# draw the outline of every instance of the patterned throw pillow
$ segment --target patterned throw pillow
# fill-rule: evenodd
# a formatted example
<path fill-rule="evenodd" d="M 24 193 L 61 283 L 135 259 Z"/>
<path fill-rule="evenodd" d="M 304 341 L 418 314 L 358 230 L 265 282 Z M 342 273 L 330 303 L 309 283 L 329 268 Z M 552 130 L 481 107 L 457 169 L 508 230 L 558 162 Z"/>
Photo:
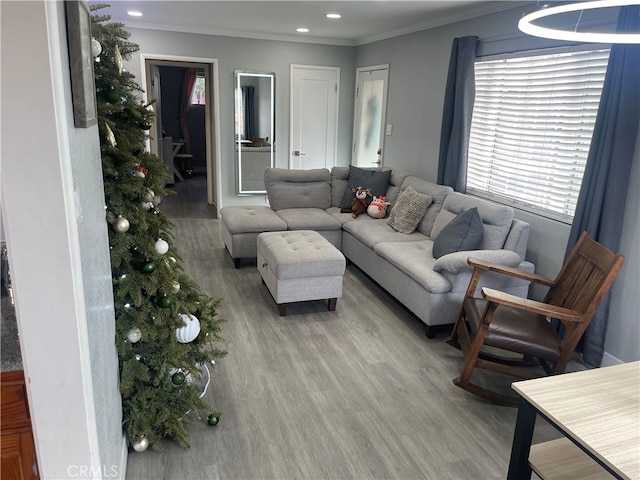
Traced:
<path fill-rule="evenodd" d="M 436 259 L 447 254 L 460 251 L 476 250 L 481 245 L 484 235 L 483 223 L 476 206 L 456 216 L 450 223 L 445 226 L 434 241 L 433 250 L 433 255 Z"/>
<path fill-rule="evenodd" d="M 433 201 L 432 197 L 418 192 L 410 185 L 401 193 L 388 218 L 388 225 L 398 232 L 406 234 L 411 234 L 417 227 L 424 215 L 428 207 Z"/>

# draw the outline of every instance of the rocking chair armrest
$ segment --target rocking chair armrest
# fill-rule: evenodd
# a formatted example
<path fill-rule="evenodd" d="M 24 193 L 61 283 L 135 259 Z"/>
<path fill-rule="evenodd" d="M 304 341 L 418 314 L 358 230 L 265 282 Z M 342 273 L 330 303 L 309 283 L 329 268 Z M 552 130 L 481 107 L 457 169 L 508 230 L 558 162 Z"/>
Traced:
<path fill-rule="evenodd" d="M 485 299 L 491 302 L 519 309 L 547 317 L 556 318 L 561 321 L 578 322 L 582 321 L 582 314 L 574 310 L 520 297 L 490 288 L 484 287 L 482 290 L 482 294 Z"/>
<path fill-rule="evenodd" d="M 489 262 L 470 257 L 468 259 L 468 264 L 473 267 L 486 271 L 491 271 L 496 272 L 537 283 L 550 287 L 554 285 L 555 281 L 543 276 L 537 274 L 524 271 L 517 268 L 504 266 L 496 263 Z"/>

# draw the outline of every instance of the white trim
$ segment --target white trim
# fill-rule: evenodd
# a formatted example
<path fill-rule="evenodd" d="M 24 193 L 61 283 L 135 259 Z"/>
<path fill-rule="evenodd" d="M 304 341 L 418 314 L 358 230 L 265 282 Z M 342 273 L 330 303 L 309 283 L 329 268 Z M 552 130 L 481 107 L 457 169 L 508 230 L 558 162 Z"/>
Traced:
<path fill-rule="evenodd" d="M 604 352 L 601 364 L 600 366 L 603 367 L 616 365 L 624 363 L 623 361 L 606 352 Z"/>
<path fill-rule="evenodd" d="M 220 95 L 218 58 L 196 57 L 139 52 L 140 58 L 140 83 L 142 90 L 142 97 L 146 104 L 148 100 L 146 88 L 147 84 L 146 65 L 146 60 L 155 61 L 153 60 L 198 63 L 207 64 L 211 69 L 212 78 L 207 91 L 213 94 L 208 96 L 204 112 L 208 112 L 210 118 L 213 113 L 213 142 L 210 137 L 212 128 L 206 129 L 207 153 L 206 163 L 207 167 L 207 196 L 209 204 L 214 204 L 219 212 L 222 205 L 220 130 Z M 213 97 L 213 111 L 208 110 L 211 96 Z M 148 139 L 146 147 L 149 151 Z"/>

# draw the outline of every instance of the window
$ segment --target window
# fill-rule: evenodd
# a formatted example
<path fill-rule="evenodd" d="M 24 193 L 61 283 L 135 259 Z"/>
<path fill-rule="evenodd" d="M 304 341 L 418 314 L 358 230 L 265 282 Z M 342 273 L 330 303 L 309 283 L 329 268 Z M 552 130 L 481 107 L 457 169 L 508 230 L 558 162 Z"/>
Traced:
<path fill-rule="evenodd" d="M 476 90 L 468 152 L 467 189 L 469 193 L 505 203 L 568 223 L 572 221 L 589 150 L 609 55 L 609 49 L 576 51 L 556 50 L 552 53 L 506 58 L 479 60 L 475 63 Z"/>
<path fill-rule="evenodd" d="M 205 80 L 204 76 L 198 76 L 195 83 L 191 101 L 192 104 L 198 104 L 205 105 Z"/>

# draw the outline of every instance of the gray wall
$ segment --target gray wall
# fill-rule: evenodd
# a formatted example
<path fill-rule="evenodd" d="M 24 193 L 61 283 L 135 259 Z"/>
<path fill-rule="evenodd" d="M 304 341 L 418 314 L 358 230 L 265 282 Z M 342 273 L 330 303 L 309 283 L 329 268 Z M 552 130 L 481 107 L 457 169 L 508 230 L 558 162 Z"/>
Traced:
<path fill-rule="evenodd" d="M 41 478 L 77 478 L 83 470 L 95 473 L 91 477 L 123 476 L 126 453 L 121 424 L 121 401 L 119 393 L 112 289 L 97 125 L 83 130 L 73 127 L 64 2 L 1 2 L 2 34 L 2 202 L 24 367 Z"/>
<path fill-rule="evenodd" d="M 390 64 L 387 122 L 393 125 L 393 135 L 386 138 L 384 162 L 386 166 L 400 168 L 431 181 L 436 181 L 437 173 L 442 112 L 451 45 L 455 37 L 477 35 L 481 40 L 479 55 L 488 55 L 543 48 L 567 44 L 525 36 L 517 30 L 517 22 L 524 10 L 517 8 L 366 45 L 357 48 L 356 67 L 361 67 L 386 63 Z M 638 218 L 640 207 L 637 193 L 640 189 L 639 155 L 635 155 L 634 163 L 636 175 L 632 176 L 621 249 L 627 257 L 627 261 L 612 291 L 614 308 L 611 314 L 605 356 L 603 364 L 640 359 L 639 330 L 637 318 L 638 300 L 640 262 L 638 258 Z M 517 210 L 516 216 L 530 223 L 531 229 L 527 258 L 535 263 L 537 272 L 552 277 L 556 275 L 562 263 L 570 229 L 569 225 Z M 533 296 L 541 297 L 543 290 L 536 289 Z"/>
<path fill-rule="evenodd" d="M 232 136 L 232 78 L 234 69 L 276 71 L 277 166 L 286 167 L 289 126 L 289 64 L 294 63 L 341 66 L 341 85 L 339 131 L 339 165 L 349 164 L 352 129 L 355 68 L 383 64 L 390 64 L 388 102 L 386 123 L 393 125 L 393 135 L 386 137 L 384 165 L 401 169 L 431 181 L 436 181 L 442 111 L 451 44 L 456 36 L 477 35 L 481 38 L 480 56 L 543 48 L 567 44 L 522 35 L 517 29 L 517 22 L 524 11 L 523 6 L 489 15 L 357 47 L 333 47 L 221 37 L 133 30 L 132 40 L 140 45 L 143 52 L 218 58 L 220 63 L 221 117 L 224 204 L 257 203 L 258 198 L 235 197 L 233 193 L 234 170 L 231 143 L 225 140 Z M 637 238 L 639 202 L 629 201 L 621 251 L 629 257 L 611 293 L 622 309 L 612 313 L 604 363 L 636 360 L 640 358 L 637 323 L 629 313 L 637 303 L 639 260 L 630 247 Z M 570 226 L 518 210 L 516 216 L 532 224 L 527 258 L 535 263 L 540 274 L 555 277 L 562 263 Z M 631 196 L 640 189 L 640 179 L 632 177 Z M 535 288 L 533 296 L 540 297 L 544 291 Z M 139 61 L 130 67 L 135 74 L 139 67 Z"/>
<path fill-rule="evenodd" d="M 355 47 L 321 45 L 183 33 L 167 32 L 131 28 L 131 41 L 140 45 L 140 52 L 148 56 L 155 54 L 217 59 L 219 67 L 221 158 L 222 206 L 244 204 L 253 204 L 264 200 L 261 196 L 236 196 L 236 173 L 233 138 L 234 134 L 233 82 L 235 70 L 266 72 L 275 72 L 276 167 L 288 168 L 289 133 L 290 75 L 291 64 L 341 67 L 338 145 L 338 165 L 348 165 L 350 158 L 350 147 L 352 138 Z M 136 54 L 126 67 L 140 80 L 140 57 Z"/>

